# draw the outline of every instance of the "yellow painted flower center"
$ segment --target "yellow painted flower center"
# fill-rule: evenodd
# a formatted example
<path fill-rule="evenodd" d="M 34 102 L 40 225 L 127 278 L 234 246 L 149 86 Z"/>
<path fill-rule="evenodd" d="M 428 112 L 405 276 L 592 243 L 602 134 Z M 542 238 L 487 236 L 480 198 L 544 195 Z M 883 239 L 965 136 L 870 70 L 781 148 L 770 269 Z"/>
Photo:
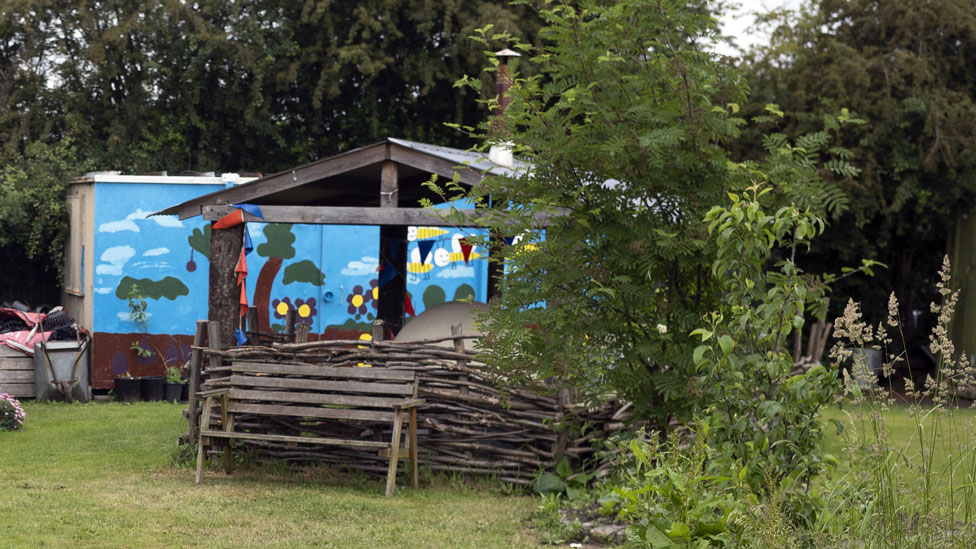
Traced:
<path fill-rule="evenodd" d="M 353 306 L 358 308 L 359 307 L 363 304 L 364 299 L 362 295 L 357 294 L 352 297 L 352 304 Z"/>
<path fill-rule="evenodd" d="M 282 316 L 286 315 L 289 309 L 289 307 L 287 303 L 283 302 L 279 302 L 279 303 L 276 308 L 276 312 L 280 315 Z"/>
<path fill-rule="evenodd" d="M 298 309 L 298 313 L 300 317 L 306 318 L 310 317 L 311 312 L 311 308 L 306 304 L 302 304 Z"/>
<path fill-rule="evenodd" d="M 373 288 L 372 289 L 372 296 L 373 300 L 378 301 L 379 295 L 379 287 L 375 287 Z"/>

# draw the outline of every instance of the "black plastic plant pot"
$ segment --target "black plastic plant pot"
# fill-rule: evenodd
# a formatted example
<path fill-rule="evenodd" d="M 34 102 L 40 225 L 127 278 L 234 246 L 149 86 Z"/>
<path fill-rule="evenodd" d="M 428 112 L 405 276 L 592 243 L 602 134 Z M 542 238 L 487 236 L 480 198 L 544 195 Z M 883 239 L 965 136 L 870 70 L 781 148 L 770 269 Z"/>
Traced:
<path fill-rule="evenodd" d="M 160 401 L 164 399 L 164 386 L 165 376 L 148 376 L 140 378 L 142 382 L 142 396 L 144 401 Z"/>
<path fill-rule="evenodd" d="M 164 383 L 164 389 L 165 401 L 173 403 L 179 402 L 181 398 L 184 384 L 180 382 L 176 383 L 168 381 Z"/>
<path fill-rule="evenodd" d="M 141 398 L 141 380 L 137 378 L 119 378 L 115 380 L 115 391 L 116 399 L 120 402 L 138 402 Z"/>

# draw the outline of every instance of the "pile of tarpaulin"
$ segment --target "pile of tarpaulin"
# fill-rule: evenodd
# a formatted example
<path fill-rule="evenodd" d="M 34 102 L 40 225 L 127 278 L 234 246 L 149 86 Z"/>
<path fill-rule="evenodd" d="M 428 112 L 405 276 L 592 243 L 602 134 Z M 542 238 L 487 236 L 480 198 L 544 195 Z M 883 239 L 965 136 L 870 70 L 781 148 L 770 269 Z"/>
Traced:
<path fill-rule="evenodd" d="M 0 308 L 0 343 L 29 355 L 34 355 L 34 345 L 39 342 L 56 341 L 73 341 L 78 339 L 78 330 L 75 320 L 59 306 L 54 308 L 42 307 L 32 311 L 22 303 L 16 301 L 12 304 L 4 303 Z"/>

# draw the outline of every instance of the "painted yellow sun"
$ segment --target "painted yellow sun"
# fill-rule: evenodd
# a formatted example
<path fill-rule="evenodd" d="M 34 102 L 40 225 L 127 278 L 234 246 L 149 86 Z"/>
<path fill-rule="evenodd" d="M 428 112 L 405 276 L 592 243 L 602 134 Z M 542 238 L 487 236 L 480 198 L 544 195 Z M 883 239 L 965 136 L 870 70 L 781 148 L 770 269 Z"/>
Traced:
<path fill-rule="evenodd" d="M 365 342 L 372 342 L 372 335 L 368 333 L 364 333 L 359 336 L 359 340 Z M 358 362 L 357 367 L 371 367 L 371 364 L 359 363 Z M 366 349 L 369 347 L 365 345 L 359 345 L 358 348 L 362 349 Z"/>
<path fill-rule="evenodd" d="M 278 315 L 284 317 L 287 313 L 289 309 L 288 303 L 283 302 L 279 302 L 275 309 Z"/>

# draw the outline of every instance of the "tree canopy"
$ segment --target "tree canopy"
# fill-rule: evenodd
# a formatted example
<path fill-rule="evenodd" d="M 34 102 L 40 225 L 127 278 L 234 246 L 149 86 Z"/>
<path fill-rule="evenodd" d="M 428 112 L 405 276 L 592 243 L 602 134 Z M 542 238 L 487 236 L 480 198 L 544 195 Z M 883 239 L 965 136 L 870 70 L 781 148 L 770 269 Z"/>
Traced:
<path fill-rule="evenodd" d="M 199 171 L 274 172 L 393 136 L 464 147 L 472 142 L 463 135 L 444 127 L 445 123 L 475 124 L 488 114 L 469 90 L 452 86 L 457 77 L 480 67 L 482 46 L 467 39 L 474 29 L 489 23 L 533 42 L 539 22 L 527 6 L 510 6 L 502 0 L 365 0 L 361 2 L 258 0 L 231 2 L 217 0 L 148 2 L 143 0 L 11 0 L 0 7 L 0 165 L 5 166 L 0 208 L 28 216 L 45 207 L 45 229 L 14 228 L 16 216 L 9 217 L 1 244 L 4 256 L 36 260 L 16 263 L 51 276 L 60 268 L 64 208 L 49 201 L 60 202 L 66 181 L 89 170 L 118 170 L 131 173 Z M 28 158 L 51 163 L 48 167 L 24 165 Z M 8 270 L 0 283 L 18 280 Z M 35 177 L 30 171 L 44 170 L 44 177 Z"/>
<path fill-rule="evenodd" d="M 889 265 L 872 280 L 849 278 L 835 289 L 839 294 L 864 299 L 867 317 L 876 321 L 884 318 L 887 295 L 893 291 L 901 298 L 901 313 L 909 340 L 917 331 L 913 311 L 922 310 L 923 319 L 935 285 L 931 277 L 940 265 L 956 212 L 971 207 L 976 189 L 976 103 L 976 76 L 971 69 L 976 58 L 976 12 L 969 0 L 946 0 L 891 2 L 872 0 L 815 0 L 797 14 L 775 14 L 769 18 L 775 26 L 770 46 L 759 48 L 747 67 L 753 92 L 751 106 L 746 112 L 756 112 L 767 102 L 777 102 L 785 113 L 788 131 L 808 132 L 827 114 L 845 106 L 868 123 L 845 130 L 843 143 L 851 148 L 863 172 L 856 178 L 834 177 L 850 198 L 850 207 L 814 245 L 815 253 L 807 262 L 832 271 L 870 257 Z M 838 312 L 847 299 L 837 299 L 834 304 Z"/>

